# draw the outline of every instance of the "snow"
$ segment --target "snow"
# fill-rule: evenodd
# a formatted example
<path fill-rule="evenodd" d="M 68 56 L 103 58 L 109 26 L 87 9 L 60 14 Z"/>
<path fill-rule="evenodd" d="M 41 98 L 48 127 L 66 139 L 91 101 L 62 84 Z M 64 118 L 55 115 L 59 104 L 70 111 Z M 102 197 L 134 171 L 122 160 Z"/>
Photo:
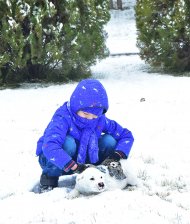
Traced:
<path fill-rule="evenodd" d="M 132 4 L 130 8 L 128 10 L 124 10 L 119 12 L 119 14 L 117 10 L 112 10 L 112 18 L 110 22 L 106 25 L 105 30 L 109 33 L 109 37 L 107 41 L 107 46 L 109 49 L 111 54 L 124 53 L 134 53 L 139 52 L 138 48 L 136 46 L 136 34 L 135 17 L 133 5 L 134 5 L 133 1 L 129 2 L 129 4 Z"/>
<path fill-rule="evenodd" d="M 190 143 L 189 139 L 190 133 L 190 109 L 189 105 L 190 99 L 190 79 L 186 77 L 176 77 L 165 74 L 150 73 L 149 66 L 139 59 L 138 55 L 130 56 L 110 57 L 96 64 L 92 69 L 94 78 L 100 79 L 107 91 L 110 103 L 110 108 L 107 115 L 132 131 L 135 138 L 135 142 L 129 158 L 132 168 L 132 172 L 137 175 L 140 183 L 138 187 L 134 187 L 123 190 L 107 191 L 98 195 L 84 196 L 70 200 L 66 198 L 67 192 L 65 185 L 69 185 L 69 181 L 73 182 L 71 177 L 61 177 L 60 183 L 63 187 L 44 194 L 36 194 L 31 191 L 32 187 L 38 182 L 41 172 L 35 153 L 36 143 L 50 120 L 55 110 L 61 105 L 68 100 L 77 83 L 44 87 L 36 85 L 15 89 L 0 90 L 0 100 L 1 104 L 0 115 L 0 148 L 1 152 L 0 161 L 0 224 L 51 224 L 100 224 L 107 223 L 111 224 L 126 223 L 135 224 L 139 223 L 154 224 L 190 224 L 190 150 Z M 130 9 L 120 12 L 112 11 L 112 18 L 106 28 L 109 32 L 109 37 L 107 43 L 111 53 L 137 52 L 135 44 L 136 35 L 135 24 Z M 135 3 L 131 0 L 130 5 Z"/>

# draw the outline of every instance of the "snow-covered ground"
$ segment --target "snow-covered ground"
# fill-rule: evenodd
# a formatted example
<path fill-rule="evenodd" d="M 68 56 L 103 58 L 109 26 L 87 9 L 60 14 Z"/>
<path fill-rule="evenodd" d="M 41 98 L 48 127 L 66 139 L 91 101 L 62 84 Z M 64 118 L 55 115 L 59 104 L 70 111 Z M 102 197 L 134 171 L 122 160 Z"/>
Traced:
<path fill-rule="evenodd" d="M 58 85 L 43 88 L 36 86 L 11 90 L 0 90 L 0 220 L 0 224 L 79 224 L 112 224 L 125 223 L 136 224 L 142 223 L 151 224 L 190 224 L 190 218 L 190 133 L 190 78 L 156 74 L 149 73 L 149 67 L 137 56 L 123 57 L 110 57 L 96 64 L 92 69 L 95 78 L 99 78 L 107 90 L 110 103 L 110 108 L 107 116 L 115 120 L 132 131 L 135 138 L 135 142 L 129 158 L 134 172 L 137 176 L 141 184 L 136 188 L 106 192 L 97 195 L 85 196 L 70 200 L 66 198 L 66 188 L 59 188 L 44 194 L 35 194 L 30 190 L 39 179 L 41 171 L 35 156 L 36 143 L 57 108 L 68 100 L 77 83 Z M 113 11 L 111 20 L 106 28 L 109 33 L 108 44 L 111 53 L 137 52 L 135 44 L 136 33 L 134 19 L 129 9 L 122 12 Z M 133 5 L 134 1 L 126 1 Z"/>

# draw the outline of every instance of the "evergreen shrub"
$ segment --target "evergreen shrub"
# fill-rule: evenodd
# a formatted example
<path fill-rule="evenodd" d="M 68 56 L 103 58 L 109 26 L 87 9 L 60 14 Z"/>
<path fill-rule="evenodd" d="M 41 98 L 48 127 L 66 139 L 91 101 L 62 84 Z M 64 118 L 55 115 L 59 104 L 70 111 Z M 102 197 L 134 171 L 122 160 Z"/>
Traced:
<path fill-rule="evenodd" d="M 109 55 L 105 43 L 106 34 L 104 30 L 104 26 L 108 21 L 110 17 L 109 12 L 109 1 L 107 0 L 43 0 L 0 0 L 0 84 L 4 83 L 39 80 L 54 81 L 63 81 L 79 79 L 89 75 L 89 68 L 97 59 L 101 59 Z"/>
<path fill-rule="evenodd" d="M 136 21 L 138 33 L 137 41 L 137 45 L 140 50 L 140 55 L 142 59 L 143 59 L 151 65 L 160 67 L 170 71 L 190 71 L 190 0 L 138 0 L 135 8 L 136 12 Z"/>

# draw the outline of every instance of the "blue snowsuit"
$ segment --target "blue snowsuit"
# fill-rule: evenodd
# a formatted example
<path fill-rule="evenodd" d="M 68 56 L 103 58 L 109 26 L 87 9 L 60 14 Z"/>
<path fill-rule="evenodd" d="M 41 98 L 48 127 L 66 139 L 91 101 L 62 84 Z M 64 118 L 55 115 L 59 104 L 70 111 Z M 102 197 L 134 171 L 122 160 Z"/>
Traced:
<path fill-rule="evenodd" d="M 99 142 L 103 134 L 110 135 L 115 142 L 114 150 L 118 152 L 122 158 L 127 158 L 130 152 L 134 139 L 131 132 L 127 129 L 122 127 L 116 122 L 107 118 L 105 115 L 108 109 L 108 99 L 106 91 L 103 86 L 98 80 L 92 79 L 87 79 L 81 81 L 77 86 L 71 96 L 70 101 L 66 102 L 55 112 L 42 137 L 38 141 L 37 146 L 36 155 L 46 159 L 53 167 L 63 171 L 62 176 L 65 172 L 69 172 L 76 163 L 88 163 L 97 164 L 104 160 L 107 153 L 100 153 L 101 149 Z M 69 137 L 72 138 L 76 143 L 77 149 L 74 155 L 64 150 L 64 144 Z M 94 119 L 88 119 L 80 117 L 77 113 L 79 110 L 93 113 L 98 117 Z M 41 167 L 43 162 L 40 160 Z"/>

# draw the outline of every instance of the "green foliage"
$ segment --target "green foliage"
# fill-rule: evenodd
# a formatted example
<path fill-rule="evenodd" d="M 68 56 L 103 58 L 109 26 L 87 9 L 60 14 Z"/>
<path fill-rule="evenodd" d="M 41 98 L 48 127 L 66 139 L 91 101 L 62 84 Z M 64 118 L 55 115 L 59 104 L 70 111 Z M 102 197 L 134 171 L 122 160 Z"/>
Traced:
<path fill-rule="evenodd" d="M 189 0 L 137 0 L 136 11 L 136 19 L 138 34 L 137 45 L 140 50 L 140 55 L 142 59 L 154 66 L 158 66 L 168 70 L 179 71 L 186 71 L 190 70 L 190 8 L 190 4 Z"/>
<path fill-rule="evenodd" d="M 87 75 L 89 71 L 89 67 L 98 59 L 104 58 L 108 53 L 105 43 L 106 34 L 103 28 L 110 18 L 109 11 L 109 1 L 107 0 L 47 0 L 0 0 L 0 83 L 13 82 L 37 79 L 52 81 L 65 81 L 69 79 L 79 79 L 83 74 Z"/>

